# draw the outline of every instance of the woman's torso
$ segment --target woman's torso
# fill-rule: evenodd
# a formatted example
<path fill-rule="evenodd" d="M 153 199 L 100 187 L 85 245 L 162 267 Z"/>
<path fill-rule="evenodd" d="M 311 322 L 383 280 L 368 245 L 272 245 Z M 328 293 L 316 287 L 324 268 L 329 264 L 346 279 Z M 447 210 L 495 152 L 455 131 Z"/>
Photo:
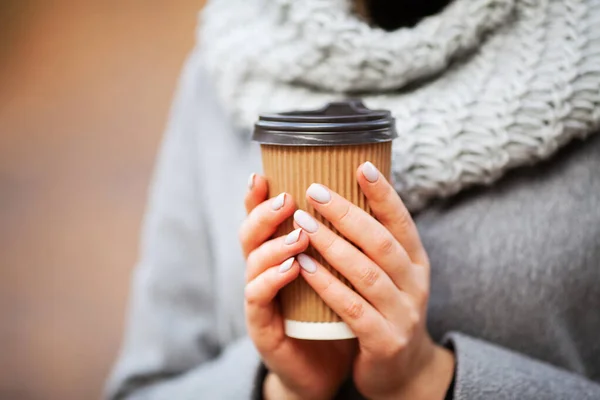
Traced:
<path fill-rule="evenodd" d="M 544 164 L 513 171 L 493 186 L 471 190 L 448 200 L 437 202 L 416 216 L 416 221 L 432 263 L 432 283 L 428 321 L 431 334 L 438 340 L 448 331 L 459 331 L 555 364 L 596 379 L 600 379 L 600 236 L 600 146 L 600 137 L 592 136 L 588 141 L 575 143 Z M 244 263 L 237 240 L 237 230 L 245 215 L 243 202 L 248 174 L 261 170 L 259 147 L 244 136 L 232 130 L 225 116 L 211 97 L 212 89 L 207 81 L 198 82 L 199 104 L 192 105 L 197 109 L 199 144 L 198 174 L 203 194 L 203 205 L 213 251 L 218 339 L 224 345 L 245 333 L 243 311 Z"/>

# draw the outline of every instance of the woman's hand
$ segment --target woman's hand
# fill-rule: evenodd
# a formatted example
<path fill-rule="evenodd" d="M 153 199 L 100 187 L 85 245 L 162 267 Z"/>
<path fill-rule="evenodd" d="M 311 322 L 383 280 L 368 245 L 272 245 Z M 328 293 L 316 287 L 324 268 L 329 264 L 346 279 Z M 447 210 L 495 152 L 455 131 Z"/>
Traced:
<path fill-rule="evenodd" d="M 356 291 L 349 288 L 313 259 L 303 254 L 296 257 L 302 267 L 301 274 L 330 307 L 346 322 L 359 340 L 359 351 L 353 364 L 353 376 L 356 387 L 366 397 L 372 399 L 443 399 L 451 381 L 454 369 L 454 358 L 451 352 L 434 344 L 427 332 L 425 324 L 429 289 L 429 262 L 413 221 L 394 189 L 371 163 L 365 163 L 357 170 L 357 179 L 376 219 L 326 187 L 314 183 L 307 191 L 307 198 L 314 208 L 329 221 L 347 240 L 339 236 L 305 212 L 298 209 L 294 215 L 295 224 L 305 231 L 312 245 L 330 265 L 348 279 Z"/>
<path fill-rule="evenodd" d="M 239 236 L 243 251 L 247 261 L 245 297 L 245 314 L 249 334 L 269 371 L 263 387 L 266 399 L 331 399 L 350 372 L 352 352 L 354 345 L 353 341 L 320 342 L 299 340 L 287 337 L 284 331 L 284 323 L 275 298 L 280 289 L 298 277 L 300 268 L 293 257 L 308 247 L 308 236 L 300 230 L 296 230 L 285 236 L 269 240 L 277 228 L 284 220 L 292 215 L 295 209 L 294 201 L 289 194 L 281 194 L 274 198 L 265 201 L 267 194 L 267 182 L 259 175 L 252 175 L 249 184 L 250 189 L 244 201 L 248 215 L 239 232 Z"/>

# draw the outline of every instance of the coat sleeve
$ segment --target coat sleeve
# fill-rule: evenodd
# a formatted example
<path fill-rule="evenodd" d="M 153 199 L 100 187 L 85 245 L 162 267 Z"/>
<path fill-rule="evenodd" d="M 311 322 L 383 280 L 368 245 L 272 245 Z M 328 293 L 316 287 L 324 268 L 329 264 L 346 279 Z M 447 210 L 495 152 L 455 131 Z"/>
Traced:
<path fill-rule="evenodd" d="M 253 380 L 259 365 L 259 358 L 250 340 L 246 338 L 233 343 L 225 348 L 220 348 L 215 336 L 216 316 L 214 312 L 213 266 L 208 228 L 206 224 L 198 168 L 198 122 L 201 118 L 194 106 L 201 95 L 197 89 L 199 59 L 196 53 L 192 53 L 183 71 L 158 159 L 143 228 L 140 259 L 134 271 L 124 340 L 119 357 L 107 384 L 105 397 L 112 400 L 123 399 L 236 399 L 249 398 L 252 391 Z"/>
<path fill-rule="evenodd" d="M 445 344 L 454 349 L 457 363 L 455 374 L 455 382 L 453 398 L 457 400 L 491 399 L 495 400 L 514 399 L 526 400 L 545 399 L 600 399 L 600 385 L 579 375 L 563 370 L 551 365 L 481 340 L 475 339 L 460 333 L 449 333 L 444 340 Z"/>

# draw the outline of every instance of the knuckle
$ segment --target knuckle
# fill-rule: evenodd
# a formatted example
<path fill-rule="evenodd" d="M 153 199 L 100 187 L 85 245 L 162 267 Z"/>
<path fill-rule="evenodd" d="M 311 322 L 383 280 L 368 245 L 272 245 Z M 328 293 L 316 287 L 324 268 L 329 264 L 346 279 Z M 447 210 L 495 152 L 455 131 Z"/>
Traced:
<path fill-rule="evenodd" d="M 338 220 L 339 224 L 342 226 L 352 219 L 353 212 L 352 211 L 353 207 L 351 203 L 347 202 L 345 210 L 342 213 Z"/>
<path fill-rule="evenodd" d="M 407 337 L 403 335 L 397 335 L 394 339 L 392 343 L 391 348 L 393 352 L 394 355 L 400 353 L 406 349 L 409 343 L 409 341 Z"/>
<path fill-rule="evenodd" d="M 253 231 L 258 229 L 262 229 L 265 225 L 269 225 L 271 222 L 270 218 L 270 214 L 267 212 L 267 208 L 263 204 L 256 207 L 251 211 L 246 220 L 247 224 L 250 228 L 248 231 L 248 236 L 252 236 Z"/>
<path fill-rule="evenodd" d="M 407 340 L 410 340 L 415 334 L 418 330 L 422 321 L 422 315 L 418 307 L 415 303 L 413 299 L 407 296 L 405 299 L 405 303 L 406 305 L 404 315 L 401 326 L 399 326 L 399 332 L 401 336 Z"/>
<path fill-rule="evenodd" d="M 364 267 L 360 273 L 360 280 L 364 286 L 370 287 L 375 285 L 375 283 L 379 281 L 381 275 L 380 271 L 376 268 L 372 266 Z"/>
<path fill-rule="evenodd" d="M 246 232 L 245 224 L 242 224 L 239 228 L 237 233 L 238 237 L 238 241 L 244 246 L 247 237 Z"/>
<path fill-rule="evenodd" d="M 331 288 L 334 282 L 333 279 L 329 278 L 331 279 L 327 279 L 326 282 L 321 290 L 321 295 L 325 295 Z"/>
<path fill-rule="evenodd" d="M 251 252 L 248 256 L 246 263 L 245 277 L 246 281 L 246 282 L 250 282 L 252 279 L 257 269 L 256 266 L 255 257 L 255 252 Z"/>
<path fill-rule="evenodd" d="M 413 223 L 411 215 L 405 207 L 403 207 L 399 209 L 394 217 L 395 222 L 398 228 L 402 231 L 406 231 L 413 228 L 412 227 Z"/>
<path fill-rule="evenodd" d="M 323 246 L 323 250 L 322 248 L 321 254 L 325 255 L 329 255 L 331 257 L 335 257 L 338 245 L 338 243 L 339 239 L 337 235 L 331 235 L 331 238 L 327 240 L 327 241 Z"/>
<path fill-rule="evenodd" d="M 268 216 L 265 212 L 260 212 L 263 210 L 259 207 L 254 209 L 251 215 L 252 226 L 258 228 L 266 225 L 270 223 Z"/>
<path fill-rule="evenodd" d="M 256 254 L 257 250 L 254 250 L 249 253 L 246 260 L 247 269 L 253 269 L 253 268 L 256 264 L 256 260 L 257 256 Z"/>
<path fill-rule="evenodd" d="M 370 195 L 371 199 L 376 202 L 379 203 L 388 203 L 393 196 L 396 197 L 397 193 L 389 185 L 385 185 L 385 186 L 378 190 L 373 191 Z"/>
<path fill-rule="evenodd" d="M 380 347 L 377 352 L 377 356 L 385 360 L 397 358 L 396 357 L 405 350 L 408 344 L 408 340 L 405 339 L 404 336 L 398 334 L 384 341 Z"/>
<path fill-rule="evenodd" d="M 429 274 L 430 267 L 430 263 L 428 255 L 424 248 L 422 246 L 418 246 L 420 247 L 415 251 L 416 255 L 415 259 L 419 261 L 418 262 L 417 264 L 421 266 L 424 270 L 427 275 Z M 429 278 L 428 275 L 427 278 Z"/>
<path fill-rule="evenodd" d="M 389 343 L 383 346 L 379 349 L 374 352 L 377 359 L 389 360 L 393 359 L 398 355 L 397 351 L 393 346 L 391 342 L 389 342 Z"/>
<path fill-rule="evenodd" d="M 376 208 L 383 208 L 383 206 L 387 204 L 388 200 L 388 196 L 386 192 L 382 193 L 381 191 L 376 191 L 369 193 L 369 204 Z"/>
<path fill-rule="evenodd" d="M 344 312 L 346 316 L 353 320 L 357 320 L 361 318 L 364 314 L 365 311 L 364 306 L 362 303 L 356 301 L 352 301 L 347 305 L 345 306 Z"/>
<path fill-rule="evenodd" d="M 414 288 L 414 292 L 413 296 L 418 306 L 420 307 L 427 304 L 429 295 L 429 291 L 427 287 L 422 285 L 418 285 Z"/>
<path fill-rule="evenodd" d="M 270 290 L 277 285 L 275 279 L 273 279 L 273 275 L 271 274 L 272 270 L 268 269 L 258 276 L 258 278 L 261 282 L 261 285 L 264 290 Z"/>
<path fill-rule="evenodd" d="M 250 194 L 247 194 L 244 199 L 244 205 L 247 211 L 248 212 L 249 212 L 253 209 L 252 205 L 253 205 L 252 199 Z"/>
<path fill-rule="evenodd" d="M 247 304 L 252 305 L 256 304 L 257 302 L 256 292 L 253 289 L 252 285 L 249 284 L 245 286 L 244 292 L 244 297 Z"/>
<path fill-rule="evenodd" d="M 421 321 L 420 313 L 415 310 L 411 311 L 408 316 L 410 329 L 411 330 L 411 334 L 415 331 L 417 326 L 419 326 L 419 325 Z"/>
<path fill-rule="evenodd" d="M 395 247 L 395 242 L 390 237 L 386 236 L 384 236 L 377 241 L 376 246 L 376 251 L 381 255 L 388 255 L 392 253 L 394 251 Z"/>
<path fill-rule="evenodd" d="M 327 254 L 329 259 L 336 260 L 341 263 L 345 263 L 350 262 L 350 256 L 348 253 L 346 248 L 339 242 L 332 246 Z"/>

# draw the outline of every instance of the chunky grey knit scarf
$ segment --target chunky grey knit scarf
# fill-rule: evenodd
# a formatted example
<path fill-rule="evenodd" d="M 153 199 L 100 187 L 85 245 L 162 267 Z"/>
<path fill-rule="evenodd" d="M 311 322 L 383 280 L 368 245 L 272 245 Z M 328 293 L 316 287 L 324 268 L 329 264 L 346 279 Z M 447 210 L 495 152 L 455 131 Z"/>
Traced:
<path fill-rule="evenodd" d="M 412 210 L 421 207 L 431 198 L 451 195 L 470 185 L 492 183 L 508 169 L 547 158 L 573 138 L 584 137 L 600 128 L 600 0 L 456 0 L 438 14 L 424 19 L 413 27 L 389 32 L 370 26 L 354 14 L 349 0 L 212 0 L 205 8 L 199 33 L 205 64 L 215 83 L 221 101 L 240 127 L 251 127 L 260 112 L 319 107 L 325 102 L 360 93 L 368 107 L 390 109 L 397 120 L 398 137 L 393 144 L 393 175 L 396 188 Z"/>

